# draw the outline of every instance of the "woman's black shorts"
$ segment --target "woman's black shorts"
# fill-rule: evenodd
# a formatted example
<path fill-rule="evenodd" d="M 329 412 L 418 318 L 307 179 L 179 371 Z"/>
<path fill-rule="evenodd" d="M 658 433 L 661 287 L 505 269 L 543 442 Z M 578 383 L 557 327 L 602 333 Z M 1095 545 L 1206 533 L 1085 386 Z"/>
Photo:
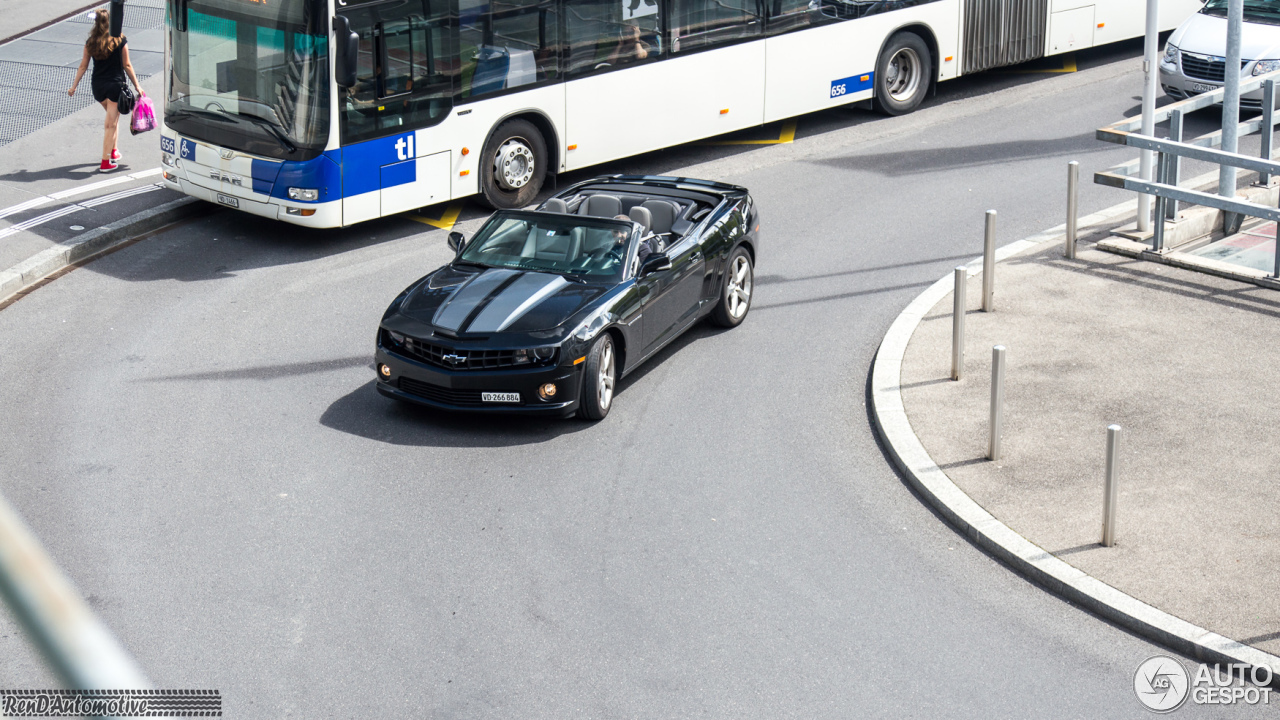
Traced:
<path fill-rule="evenodd" d="M 100 103 L 104 100 L 118 101 L 123 83 L 116 81 L 109 81 L 105 82 L 93 82 L 91 85 L 93 96 L 95 101 Z"/>

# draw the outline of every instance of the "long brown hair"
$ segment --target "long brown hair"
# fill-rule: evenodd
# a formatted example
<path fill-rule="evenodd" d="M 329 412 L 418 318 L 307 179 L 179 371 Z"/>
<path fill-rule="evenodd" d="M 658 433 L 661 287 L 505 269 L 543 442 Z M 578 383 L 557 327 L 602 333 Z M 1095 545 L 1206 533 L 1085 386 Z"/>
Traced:
<path fill-rule="evenodd" d="M 108 11 L 104 9 L 98 9 L 95 13 L 94 23 L 89 35 L 86 45 L 91 56 L 96 60 L 104 60 L 120 45 L 120 38 L 110 37 L 110 17 Z"/>

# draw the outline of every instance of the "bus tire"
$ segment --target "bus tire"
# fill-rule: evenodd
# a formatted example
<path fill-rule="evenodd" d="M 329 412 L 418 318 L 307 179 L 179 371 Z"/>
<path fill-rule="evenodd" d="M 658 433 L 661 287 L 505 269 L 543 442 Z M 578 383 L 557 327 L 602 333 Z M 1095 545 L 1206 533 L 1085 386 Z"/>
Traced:
<path fill-rule="evenodd" d="M 545 141 L 536 127 L 523 119 L 512 119 L 501 124 L 487 141 L 480 159 L 480 191 L 485 202 L 496 209 L 511 209 L 524 207 L 532 203 L 541 188 L 547 169 L 548 156 Z"/>
<path fill-rule="evenodd" d="M 876 109 L 883 114 L 891 116 L 901 115 L 914 111 L 923 101 L 929 89 L 933 63 L 928 46 L 922 38 L 911 32 L 901 32 L 891 37 L 878 60 L 876 68 L 874 102 Z"/>

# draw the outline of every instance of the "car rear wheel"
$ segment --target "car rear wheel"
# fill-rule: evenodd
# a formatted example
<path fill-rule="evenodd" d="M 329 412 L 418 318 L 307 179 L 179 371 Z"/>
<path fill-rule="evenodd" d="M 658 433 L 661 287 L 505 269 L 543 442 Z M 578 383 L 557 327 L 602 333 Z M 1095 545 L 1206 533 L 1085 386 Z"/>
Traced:
<path fill-rule="evenodd" d="M 915 110 L 923 101 L 928 91 L 933 66 L 929 48 L 922 38 L 912 32 L 903 32 L 891 37 L 877 63 L 875 81 L 875 106 L 882 113 L 893 116 L 905 114 Z"/>
<path fill-rule="evenodd" d="M 579 414 L 582 418 L 593 421 L 602 420 L 608 413 L 612 403 L 617 375 L 616 355 L 612 336 L 605 331 L 595 341 L 588 352 L 585 363 L 579 410 Z"/>
<path fill-rule="evenodd" d="M 745 319 L 750 307 L 753 290 L 753 268 L 750 255 L 745 248 L 739 247 L 731 254 L 727 265 L 719 301 L 712 315 L 713 322 L 722 327 L 732 328 L 740 324 Z"/>
<path fill-rule="evenodd" d="M 480 158 L 481 194 L 486 203 L 497 209 L 512 209 L 524 207 L 532 202 L 541 188 L 547 169 L 548 155 L 544 138 L 534 125 L 522 119 L 514 119 L 501 124 L 489 139 Z"/>

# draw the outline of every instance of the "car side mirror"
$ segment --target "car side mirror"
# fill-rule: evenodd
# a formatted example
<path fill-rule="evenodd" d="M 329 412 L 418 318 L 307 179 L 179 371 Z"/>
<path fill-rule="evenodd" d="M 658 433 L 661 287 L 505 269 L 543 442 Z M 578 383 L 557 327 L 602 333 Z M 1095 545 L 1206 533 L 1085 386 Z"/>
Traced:
<path fill-rule="evenodd" d="M 671 269 L 672 265 L 669 256 L 665 253 L 652 253 L 646 257 L 640 267 L 639 276 L 643 277 L 654 272 Z"/>
<path fill-rule="evenodd" d="M 460 255 L 465 247 L 466 243 L 465 237 L 462 233 L 455 231 L 449 233 L 447 240 L 448 246 L 455 251 L 456 254 Z"/>
<path fill-rule="evenodd" d="M 359 35 L 351 30 L 350 21 L 346 16 L 336 15 L 333 20 L 333 25 L 335 33 L 336 56 L 335 61 L 335 82 L 339 87 L 348 88 L 356 84 L 357 63 L 359 47 Z"/>

